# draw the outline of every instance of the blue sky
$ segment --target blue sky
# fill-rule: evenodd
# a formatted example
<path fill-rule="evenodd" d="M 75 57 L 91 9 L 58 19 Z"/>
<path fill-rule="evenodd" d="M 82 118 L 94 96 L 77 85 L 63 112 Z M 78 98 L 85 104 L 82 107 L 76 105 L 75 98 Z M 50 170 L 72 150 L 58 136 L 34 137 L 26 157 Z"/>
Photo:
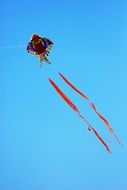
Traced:
<path fill-rule="evenodd" d="M 108 190 L 127 190 L 127 184 L 126 178 L 127 174 L 127 126 L 126 122 L 127 106 L 127 92 L 126 88 L 127 80 L 127 27 L 126 23 L 127 17 L 127 1 L 109 0 L 105 1 L 95 0 L 86 1 L 86 0 L 67 1 L 49 0 L 42 1 L 37 0 L 26 1 L 6 0 L 0 2 L 1 7 L 0 16 L 1 29 L 0 30 L 0 46 L 13 46 L 26 45 L 31 35 L 35 32 L 49 38 L 54 41 L 54 47 L 50 55 L 51 65 L 45 64 L 40 68 L 38 59 L 27 53 L 25 48 L 20 48 L 8 49 L 0 48 L 0 65 L 1 69 L 0 80 L 1 87 L 0 100 L 1 107 L 0 112 L 1 117 L 0 124 L 0 148 L 1 152 L 0 161 L 0 189 L 3 190 L 60 190 Z M 124 145 L 122 149 L 113 138 L 110 144 L 110 136 L 104 125 L 92 111 L 87 103 L 70 89 L 58 76 L 58 70 L 66 76 L 80 89 L 88 95 L 98 108 L 109 121 Z M 83 121 L 62 101 L 48 82 L 47 77 L 51 77 L 73 101 L 110 146 L 112 153 L 110 156 L 101 144 L 87 128 Z"/>

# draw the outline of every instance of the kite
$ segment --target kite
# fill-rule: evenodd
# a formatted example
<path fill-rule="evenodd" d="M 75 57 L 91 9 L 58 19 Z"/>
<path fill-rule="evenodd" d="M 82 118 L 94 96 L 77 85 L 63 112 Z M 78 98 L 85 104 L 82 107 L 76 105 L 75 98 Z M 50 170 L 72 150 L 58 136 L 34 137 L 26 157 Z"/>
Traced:
<path fill-rule="evenodd" d="M 44 61 L 50 64 L 51 64 L 47 57 L 49 54 L 51 50 L 54 43 L 50 40 L 48 38 L 42 37 L 37 34 L 33 34 L 28 44 L 27 45 L 27 51 L 33 54 L 39 58 L 40 58 L 40 64 L 41 66 L 43 61 Z M 85 122 L 87 126 L 89 131 L 92 131 L 99 140 L 110 154 L 111 152 L 111 151 L 108 145 L 94 128 L 87 120 L 82 113 L 80 113 L 79 109 L 71 100 L 57 85 L 51 78 L 48 78 L 49 81 L 52 86 L 59 95 L 70 107 L 74 112 L 76 112 L 79 117 Z M 68 80 L 63 74 L 59 72 L 58 74 L 61 79 L 72 89 L 79 95 L 86 100 L 89 104 L 91 108 L 97 115 L 102 121 L 105 125 L 109 131 L 111 135 L 113 135 L 119 144 L 121 144 L 121 143 L 118 138 L 107 119 L 105 119 L 102 115 L 97 109 L 94 103 L 83 93 Z"/>
<path fill-rule="evenodd" d="M 29 53 L 31 53 L 36 56 L 40 59 L 40 66 L 42 66 L 42 63 L 45 62 L 49 64 L 51 64 L 51 63 L 48 59 L 49 54 L 51 51 L 52 47 L 54 44 L 50 39 L 43 37 L 37 34 L 33 34 L 29 41 L 27 45 L 19 46 L 0 47 L 1 48 L 19 48 L 26 47 L 28 54 Z M 66 102 L 71 109 L 83 120 L 88 128 L 89 131 L 93 132 L 93 133 L 102 144 L 109 153 L 111 153 L 111 151 L 108 145 L 107 144 L 95 129 L 86 118 L 80 111 L 78 107 L 72 101 L 58 86 L 51 78 L 48 78 L 49 81 L 51 85 L 62 99 Z M 91 108 L 97 115 L 100 120 L 104 123 L 108 130 L 111 135 L 115 137 L 116 141 L 121 145 L 122 145 L 107 119 L 98 111 L 95 105 L 90 99 L 88 96 L 87 96 L 73 84 L 71 83 L 69 79 L 62 74 L 63 73 L 58 72 L 58 76 L 73 90 L 81 97 L 87 101 Z"/>

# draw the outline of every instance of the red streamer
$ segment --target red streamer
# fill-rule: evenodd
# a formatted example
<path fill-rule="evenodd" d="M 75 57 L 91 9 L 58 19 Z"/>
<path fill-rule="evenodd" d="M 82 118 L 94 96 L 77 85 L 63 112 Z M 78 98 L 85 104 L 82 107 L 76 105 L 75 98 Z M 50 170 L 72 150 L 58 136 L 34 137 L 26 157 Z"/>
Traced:
<path fill-rule="evenodd" d="M 60 96 L 60 97 L 64 98 L 63 99 L 73 110 L 74 111 L 78 114 L 80 118 L 82 118 L 87 125 L 89 130 L 92 131 L 93 131 L 93 132 L 100 141 L 104 146 L 109 153 L 111 153 L 111 152 L 108 146 L 105 142 L 100 136 L 97 132 L 91 125 L 80 113 L 80 112 L 73 102 L 65 95 L 62 91 L 54 82 L 54 81 L 49 78 L 49 80 L 51 84 Z"/>
<path fill-rule="evenodd" d="M 87 100 L 91 107 L 98 116 L 104 123 L 107 127 L 111 134 L 113 134 L 119 144 L 121 144 L 117 136 L 114 132 L 109 123 L 102 115 L 103 114 L 100 114 L 97 110 L 95 106 L 86 95 L 76 88 L 63 74 L 59 73 L 60 77 L 75 91 L 81 96 Z"/>

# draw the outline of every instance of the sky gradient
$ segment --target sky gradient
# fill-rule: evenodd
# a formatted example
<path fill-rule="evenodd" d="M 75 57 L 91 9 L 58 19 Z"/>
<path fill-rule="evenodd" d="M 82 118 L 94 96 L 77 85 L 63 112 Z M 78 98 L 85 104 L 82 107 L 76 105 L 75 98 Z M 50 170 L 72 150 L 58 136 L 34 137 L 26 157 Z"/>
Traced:
<path fill-rule="evenodd" d="M 0 14 L 0 21 L 1 25 L 0 34 L 0 66 L 1 70 L 0 79 L 0 103 L 1 107 L 0 112 L 0 148 L 1 152 L 0 161 L 0 189 L 3 190 L 94 190 L 127 190 L 127 123 L 126 119 L 127 109 L 127 27 L 126 23 L 127 19 L 127 0 L 111 0 L 103 1 L 99 0 L 57 1 L 45 0 L 17 1 L 1 0 L 0 5 L 1 9 Z M 29 39 L 34 32 L 51 39 L 55 43 L 49 58 L 53 65 L 45 64 L 40 68 L 38 59 L 27 53 L 25 48 L 1 48 L 8 46 L 15 46 L 26 45 Z M 82 120 L 61 100 L 48 81 L 48 77 L 52 78 L 72 100 L 105 140 L 111 149 L 112 154 L 110 155 L 92 133 L 88 131 L 86 126 Z M 112 127 L 116 132 L 123 144 L 121 148 L 115 140 L 111 138 L 106 128 L 86 102 L 71 90 L 58 76 L 58 71 L 63 73 L 66 76 L 82 91 L 87 94 L 101 112 L 110 122 Z"/>

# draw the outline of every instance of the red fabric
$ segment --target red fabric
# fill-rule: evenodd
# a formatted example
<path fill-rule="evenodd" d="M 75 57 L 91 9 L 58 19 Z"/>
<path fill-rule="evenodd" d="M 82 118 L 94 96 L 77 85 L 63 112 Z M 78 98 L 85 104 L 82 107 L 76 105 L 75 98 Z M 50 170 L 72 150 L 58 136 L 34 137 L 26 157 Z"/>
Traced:
<path fill-rule="evenodd" d="M 89 103 L 91 107 L 95 112 L 98 116 L 104 123 L 107 127 L 111 134 L 113 134 L 119 144 L 121 144 L 117 136 L 111 127 L 109 123 L 97 110 L 95 106 L 86 95 L 83 94 L 85 93 L 83 93 L 76 88 L 63 74 L 59 73 L 60 77 L 75 91 L 81 96 L 86 99 Z"/>
<path fill-rule="evenodd" d="M 49 78 L 49 80 L 51 84 L 58 93 L 69 106 L 78 114 L 80 118 L 82 118 L 87 125 L 89 130 L 89 131 L 93 131 L 93 132 L 100 141 L 104 146 L 109 153 L 111 153 L 111 152 L 108 146 L 102 138 L 101 136 L 100 138 L 100 136 L 97 132 L 91 125 L 84 117 L 84 116 L 81 115 L 80 112 L 73 102 L 65 95 L 62 91 L 54 82 L 54 81 Z"/>

